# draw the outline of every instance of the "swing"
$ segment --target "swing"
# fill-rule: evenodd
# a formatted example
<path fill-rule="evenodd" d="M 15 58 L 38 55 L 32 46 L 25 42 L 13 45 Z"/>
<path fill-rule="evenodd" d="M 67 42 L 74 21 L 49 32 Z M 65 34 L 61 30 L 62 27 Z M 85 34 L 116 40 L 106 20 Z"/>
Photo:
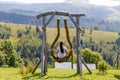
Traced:
<path fill-rule="evenodd" d="M 55 56 L 53 50 L 52 49 L 54 49 L 54 45 L 55 45 L 60 35 L 60 26 L 59 25 L 60 21 L 61 20 L 57 19 L 57 35 L 51 46 L 51 53 L 52 56 L 57 62 L 61 63 L 66 61 L 72 54 L 72 44 L 69 38 L 69 33 L 67 25 L 67 21 L 68 20 L 64 19 L 64 25 L 66 33 L 66 37 L 70 47 L 70 51 L 68 55 L 67 53 L 65 58 L 59 58 Z"/>

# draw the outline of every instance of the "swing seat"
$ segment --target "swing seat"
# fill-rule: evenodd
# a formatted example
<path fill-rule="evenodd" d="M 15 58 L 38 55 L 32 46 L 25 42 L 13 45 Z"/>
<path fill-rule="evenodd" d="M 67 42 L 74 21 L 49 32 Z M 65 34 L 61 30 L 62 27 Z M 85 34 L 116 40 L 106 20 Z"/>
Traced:
<path fill-rule="evenodd" d="M 64 62 L 72 55 L 72 51 L 70 51 L 70 53 L 64 58 L 59 58 L 55 56 L 53 50 L 52 50 L 54 47 L 54 46 L 58 39 L 60 35 L 60 29 L 59 25 L 60 21 L 61 20 L 57 19 L 57 35 L 53 43 L 52 42 L 51 50 L 52 57 L 58 62 L 60 63 Z M 71 50 L 72 48 L 72 44 L 69 38 L 69 33 L 67 25 L 67 22 L 65 18 L 64 22 L 66 34 L 67 40 L 69 44 L 70 48 Z"/>

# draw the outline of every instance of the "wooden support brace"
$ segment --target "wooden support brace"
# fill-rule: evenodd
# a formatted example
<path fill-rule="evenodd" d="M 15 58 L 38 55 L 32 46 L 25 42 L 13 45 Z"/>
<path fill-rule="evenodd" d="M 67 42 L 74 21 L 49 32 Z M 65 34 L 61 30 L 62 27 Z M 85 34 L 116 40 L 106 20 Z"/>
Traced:
<path fill-rule="evenodd" d="M 41 58 L 34 69 L 33 68 L 32 74 L 34 74 L 34 73 L 41 62 Z"/>
<path fill-rule="evenodd" d="M 56 12 L 53 13 L 53 14 L 45 25 L 46 27 L 54 17 Z"/>
<path fill-rule="evenodd" d="M 92 72 L 86 64 L 84 60 L 82 58 L 82 62 L 86 68 L 89 72 L 91 75 Z"/>
<path fill-rule="evenodd" d="M 74 24 L 77 29 L 82 30 L 79 26 L 74 20 L 70 14 L 68 14 L 69 17 Z"/>

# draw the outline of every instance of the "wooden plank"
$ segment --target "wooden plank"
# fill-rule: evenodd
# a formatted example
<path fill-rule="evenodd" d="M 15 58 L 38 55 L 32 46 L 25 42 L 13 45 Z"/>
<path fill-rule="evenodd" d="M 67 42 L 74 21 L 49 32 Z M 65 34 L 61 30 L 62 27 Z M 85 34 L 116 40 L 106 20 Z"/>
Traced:
<path fill-rule="evenodd" d="M 54 15 L 63 16 L 68 16 L 69 13 L 61 12 L 55 11 L 53 12 L 48 12 L 42 13 L 36 16 L 38 18 L 45 16 L 52 15 L 53 15 L 54 12 L 56 14 Z M 76 17 L 79 16 L 80 17 L 81 16 L 85 16 L 85 14 L 71 14 L 72 17 Z"/>

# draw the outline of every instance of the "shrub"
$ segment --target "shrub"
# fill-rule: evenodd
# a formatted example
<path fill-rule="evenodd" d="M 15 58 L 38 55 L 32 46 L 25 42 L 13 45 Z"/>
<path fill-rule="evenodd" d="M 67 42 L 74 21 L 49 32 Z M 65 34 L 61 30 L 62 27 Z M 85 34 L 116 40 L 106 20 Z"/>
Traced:
<path fill-rule="evenodd" d="M 20 69 L 19 73 L 23 75 L 27 75 L 28 73 L 27 69 L 26 68 L 23 64 L 20 64 Z"/>
<path fill-rule="evenodd" d="M 110 65 L 103 60 L 102 60 L 98 62 L 98 67 L 99 71 L 103 74 L 105 74 L 108 68 L 109 70 L 110 66 Z"/>
<path fill-rule="evenodd" d="M 32 61 L 28 60 L 30 61 L 28 61 L 27 70 L 29 73 L 32 72 L 32 71 L 34 68 L 35 67 Z"/>
<path fill-rule="evenodd" d="M 82 52 L 82 57 L 85 61 L 87 63 L 95 63 L 97 65 L 99 61 L 101 61 L 103 59 L 101 55 L 99 54 L 101 53 L 94 52 L 89 49 L 85 48 L 87 49 L 84 49 L 80 52 Z"/>

